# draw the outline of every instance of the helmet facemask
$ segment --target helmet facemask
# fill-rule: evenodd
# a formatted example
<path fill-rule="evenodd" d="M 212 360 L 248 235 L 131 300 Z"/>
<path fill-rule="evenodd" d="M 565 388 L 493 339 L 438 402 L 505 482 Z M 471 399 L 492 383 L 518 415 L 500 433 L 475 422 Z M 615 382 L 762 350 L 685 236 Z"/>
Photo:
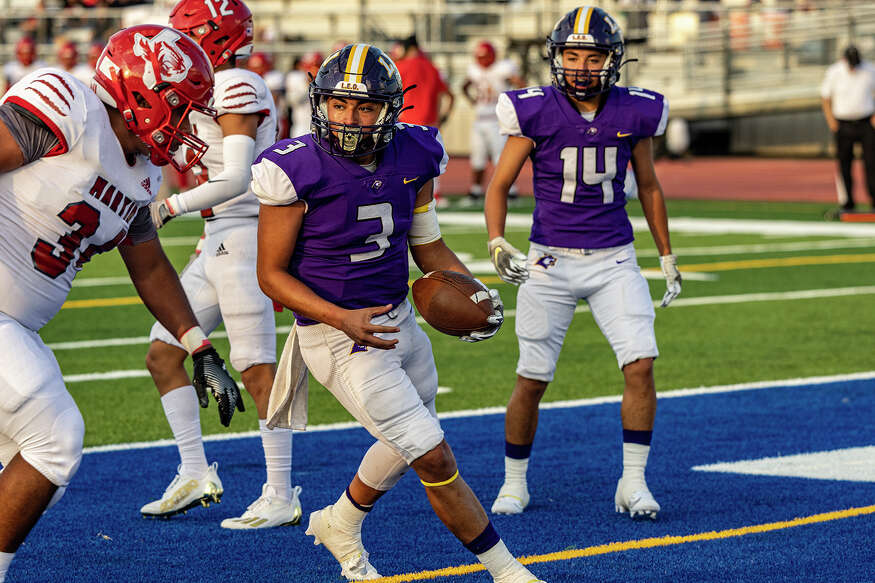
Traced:
<path fill-rule="evenodd" d="M 616 51 L 609 47 L 592 44 L 570 43 L 556 43 L 550 45 L 550 67 L 552 82 L 559 90 L 576 99 L 583 101 L 609 91 L 616 83 L 620 77 L 619 69 L 622 53 L 618 56 Z M 605 63 L 601 69 L 591 69 L 567 68 L 563 66 L 563 52 L 568 49 L 594 50 L 607 55 Z M 592 84 L 593 77 L 598 79 L 597 84 Z"/>
<path fill-rule="evenodd" d="M 216 112 L 210 108 L 191 102 L 184 104 L 182 99 L 171 90 L 165 94 L 165 100 L 173 109 L 171 116 L 159 127 L 147 135 L 140 135 L 136 128 L 132 128 L 150 148 L 150 160 L 157 165 L 171 164 L 179 173 L 185 173 L 198 163 L 208 149 L 208 144 L 198 137 L 191 131 L 189 123 L 189 115 L 193 110 L 213 118 Z"/>

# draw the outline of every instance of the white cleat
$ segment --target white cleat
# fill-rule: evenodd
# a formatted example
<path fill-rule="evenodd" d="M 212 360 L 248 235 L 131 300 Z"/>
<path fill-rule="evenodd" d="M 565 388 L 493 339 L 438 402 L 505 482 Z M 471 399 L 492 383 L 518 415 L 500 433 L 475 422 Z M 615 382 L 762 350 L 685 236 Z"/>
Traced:
<path fill-rule="evenodd" d="M 510 574 L 507 574 L 503 576 L 494 577 L 494 583 L 546 583 L 545 581 L 541 580 L 520 564 L 520 569 Z"/>
<path fill-rule="evenodd" d="M 501 488 L 491 508 L 492 514 L 521 514 L 528 505 L 530 498 L 526 483 L 509 483 L 505 482 Z"/>
<path fill-rule="evenodd" d="M 299 525 L 302 515 L 302 510 L 299 498 L 301 487 L 297 486 L 292 489 L 292 500 L 287 500 L 277 495 L 273 488 L 264 483 L 261 496 L 251 504 L 240 517 L 224 519 L 221 523 L 221 527 L 229 529 L 244 530 L 262 529 L 282 526 Z"/>
<path fill-rule="evenodd" d="M 161 498 L 143 506 L 140 511 L 144 517 L 158 517 L 167 518 L 179 513 L 184 513 L 188 510 L 199 505 L 206 507 L 212 502 L 219 503 L 224 492 L 222 484 L 217 474 L 217 464 L 213 463 L 208 469 L 206 474 L 200 478 L 177 474 L 164 492 Z M 182 468 L 179 466 L 178 471 Z"/>
<path fill-rule="evenodd" d="M 654 498 L 643 479 L 626 481 L 622 477 L 618 482 L 615 498 L 615 508 L 617 512 L 622 513 L 628 512 L 632 518 L 649 518 L 655 520 L 660 509 L 660 506 Z"/>
<path fill-rule="evenodd" d="M 332 506 L 330 505 L 322 509 L 311 513 L 306 534 L 314 537 L 314 545 L 324 544 L 341 566 L 341 574 L 349 581 L 357 581 L 378 579 L 382 577 L 368 561 L 368 554 L 362 544 L 360 531 L 356 533 L 350 533 L 337 528 L 332 522 Z"/>

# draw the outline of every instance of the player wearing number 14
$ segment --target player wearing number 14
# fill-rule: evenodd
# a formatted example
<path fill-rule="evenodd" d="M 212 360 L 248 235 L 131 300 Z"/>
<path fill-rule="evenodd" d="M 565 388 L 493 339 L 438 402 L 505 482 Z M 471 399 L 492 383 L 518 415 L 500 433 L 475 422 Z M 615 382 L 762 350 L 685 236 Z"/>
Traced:
<path fill-rule="evenodd" d="M 488 249 L 496 269 L 504 281 L 519 285 L 516 319 L 519 354 L 516 384 L 507 408 L 505 431 L 505 480 L 492 507 L 493 513 L 514 514 L 522 512 L 530 500 L 526 475 L 537 425 L 538 405 L 553 375 L 564 338 L 579 299 L 588 302 L 595 320 L 610 343 L 626 381 L 621 408 L 623 435 L 623 472 L 615 493 L 615 508 L 620 512 L 655 518 L 660 508 L 646 485 L 644 472 L 651 442 L 656 403 L 652 366 L 658 354 L 654 331 L 654 312 L 647 284 L 637 264 L 631 225 L 625 209 L 624 182 L 630 160 L 638 183 L 640 200 L 659 254 L 667 288 L 661 304 L 666 307 L 681 290 L 681 280 L 671 248 L 663 193 L 654 171 L 651 137 L 664 133 L 669 108 L 663 96 L 655 92 L 617 85 L 624 56 L 623 35 L 613 18 L 600 8 L 582 7 L 571 11 L 557 23 L 547 41 L 553 85 L 502 93 L 496 108 L 502 132 L 509 136 L 487 194 L 485 209 L 489 238 Z M 533 161 L 535 208 L 527 258 L 504 239 L 508 190 L 528 156 Z"/>

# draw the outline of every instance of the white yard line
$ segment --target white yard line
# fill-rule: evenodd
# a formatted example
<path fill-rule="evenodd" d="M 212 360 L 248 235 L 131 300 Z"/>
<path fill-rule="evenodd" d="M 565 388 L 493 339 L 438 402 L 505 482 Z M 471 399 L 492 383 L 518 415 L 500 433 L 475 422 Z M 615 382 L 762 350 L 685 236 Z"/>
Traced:
<path fill-rule="evenodd" d="M 858 373 L 767 381 L 762 381 L 733 384 L 672 390 L 658 393 L 660 399 L 685 397 L 785 387 L 789 386 L 813 388 L 823 384 L 835 382 L 875 379 L 875 371 Z M 84 448 L 84 453 L 106 452 L 142 449 L 175 445 L 172 439 L 116 444 Z M 543 403 L 539 406 L 543 409 L 560 409 L 601 405 L 609 403 L 620 403 L 622 395 Z M 480 409 L 438 413 L 440 419 L 480 417 L 487 415 L 504 414 L 505 407 L 489 407 Z M 361 427 L 356 421 L 309 426 L 306 432 L 332 431 Z M 222 441 L 245 438 L 256 437 L 260 435 L 258 431 L 250 431 L 227 434 L 205 435 L 203 441 Z"/>
<path fill-rule="evenodd" d="M 811 299 L 875 294 L 875 286 L 859 286 L 853 287 L 793 291 L 787 292 L 773 292 L 700 297 L 696 298 L 678 298 L 672 302 L 671 308 L 693 306 L 702 306 L 720 304 L 732 304 L 754 302 Z M 103 347 L 145 344 L 149 343 L 149 338 L 145 336 L 136 337 L 73 341 L 49 343 L 48 347 L 54 350 L 73 350 Z M 276 334 L 285 335 L 290 332 L 290 326 L 279 326 Z M 216 331 L 211 334 L 211 338 L 227 338 L 227 333 L 223 331 Z M 588 305 L 582 304 L 577 307 L 575 311 L 579 313 L 589 311 Z M 505 316 L 509 318 L 515 316 L 515 309 L 505 310 Z M 421 317 L 417 317 L 417 321 L 421 324 L 425 323 Z M 655 301 L 653 305 L 658 305 L 659 301 Z"/>

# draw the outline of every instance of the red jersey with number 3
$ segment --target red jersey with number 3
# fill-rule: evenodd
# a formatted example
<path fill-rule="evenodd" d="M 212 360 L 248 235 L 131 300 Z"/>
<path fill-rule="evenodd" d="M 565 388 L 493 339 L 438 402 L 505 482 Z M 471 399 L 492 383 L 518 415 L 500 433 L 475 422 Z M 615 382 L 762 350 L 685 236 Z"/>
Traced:
<path fill-rule="evenodd" d="M 160 185 L 161 171 L 146 158 L 138 156 L 133 165 L 129 165 L 113 130 L 104 105 L 89 88 L 70 74 L 59 69 L 46 68 L 31 73 L 13 86 L 1 100 L 22 107 L 45 123 L 56 135 L 59 144 L 42 158 L 0 176 L 0 310 L 29 328 L 38 330 L 57 313 L 69 293 L 74 276 L 93 255 L 116 247 L 125 237 L 135 214 L 152 201 Z"/>

